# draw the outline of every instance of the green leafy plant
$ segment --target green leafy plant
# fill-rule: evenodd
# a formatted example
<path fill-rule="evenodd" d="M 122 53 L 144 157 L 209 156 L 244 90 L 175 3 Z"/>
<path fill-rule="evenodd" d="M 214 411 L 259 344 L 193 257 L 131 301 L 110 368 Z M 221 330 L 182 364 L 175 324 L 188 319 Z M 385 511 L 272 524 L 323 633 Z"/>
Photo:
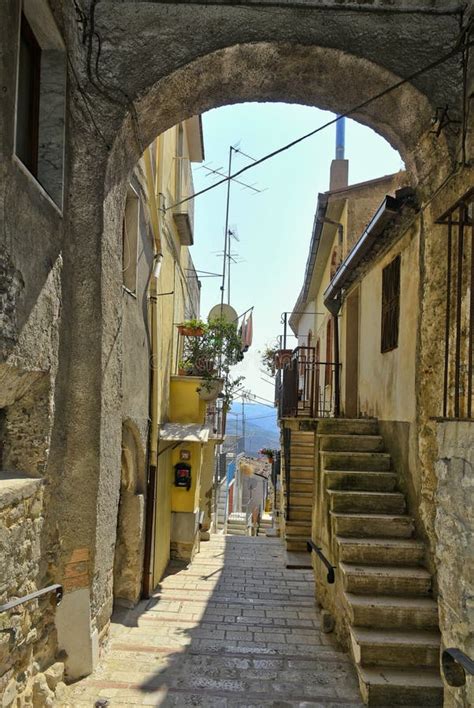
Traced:
<path fill-rule="evenodd" d="M 178 326 L 179 333 L 185 336 L 202 336 L 205 330 L 206 324 L 201 319 L 193 318 L 185 321 Z"/>
<path fill-rule="evenodd" d="M 270 376 L 274 378 L 276 372 L 275 365 L 275 356 L 278 349 L 276 345 L 272 347 L 267 346 L 264 350 L 259 352 L 261 356 L 261 362 L 263 366 L 265 373 Z"/>
<path fill-rule="evenodd" d="M 180 366 L 187 374 L 201 377 L 204 381 L 203 386 L 209 389 L 214 381 L 218 379 L 227 379 L 231 368 L 243 359 L 241 339 L 238 334 L 235 325 L 222 318 L 216 318 L 208 323 L 200 322 L 203 333 L 198 337 L 187 337 L 184 342 L 183 353 Z"/>
<path fill-rule="evenodd" d="M 234 379 L 229 375 L 228 375 L 225 380 L 222 398 L 223 402 L 223 407 L 227 410 L 229 410 L 234 399 L 235 394 L 241 385 L 245 378 L 244 376 L 239 376 Z"/>
<path fill-rule="evenodd" d="M 267 448 L 263 448 L 258 451 L 260 455 L 262 455 L 267 457 L 270 462 L 273 461 L 274 455 L 275 453 L 273 449 Z"/>

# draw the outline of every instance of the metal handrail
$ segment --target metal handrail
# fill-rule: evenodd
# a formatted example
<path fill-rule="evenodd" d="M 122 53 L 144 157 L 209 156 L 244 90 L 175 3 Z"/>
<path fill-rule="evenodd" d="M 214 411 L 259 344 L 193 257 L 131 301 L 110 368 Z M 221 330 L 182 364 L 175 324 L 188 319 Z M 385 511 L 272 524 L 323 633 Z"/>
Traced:
<path fill-rule="evenodd" d="M 322 561 L 326 567 L 328 571 L 327 576 L 327 580 L 328 584 L 334 584 L 335 580 L 335 572 L 336 566 L 333 566 L 324 555 L 321 548 L 317 546 L 312 540 L 307 540 L 307 551 L 310 552 L 314 551 Z"/>
<path fill-rule="evenodd" d="M 449 686 L 458 687 L 465 685 L 466 681 L 466 672 L 470 675 L 474 675 L 474 661 L 461 650 L 457 648 L 447 648 L 442 652 L 441 663 L 444 676 Z"/>
<path fill-rule="evenodd" d="M 63 596 L 63 586 L 59 584 L 53 584 L 35 592 L 8 602 L 0 606 L 0 614 L 13 608 L 31 601 L 50 593 L 54 592 L 56 597 L 56 604 L 59 605 Z"/>

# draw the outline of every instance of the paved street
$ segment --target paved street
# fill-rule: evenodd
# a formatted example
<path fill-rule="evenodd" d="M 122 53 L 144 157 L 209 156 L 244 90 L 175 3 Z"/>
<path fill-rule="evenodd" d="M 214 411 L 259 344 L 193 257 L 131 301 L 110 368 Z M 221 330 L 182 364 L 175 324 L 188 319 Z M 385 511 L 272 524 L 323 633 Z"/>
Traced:
<path fill-rule="evenodd" d="M 338 649 L 332 636 L 321 633 L 319 613 L 314 604 L 313 577 L 310 571 L 284 569 L 283 545 L 279 539 L 213 536 L 211 542 L 201 543 L 201 551 L 188 569 L 173 563 L 152 599 L 115 616 L 108 649 L 95 673 L 72 687 L 69 700 L 62 706 L 94 706 L 99 699 L 108 699 L 108 705 L 202 706 L 206 708 L 289 708 L 293 706 L 336 708 L 361 706 L 355 673 L 347 656 Z"/>

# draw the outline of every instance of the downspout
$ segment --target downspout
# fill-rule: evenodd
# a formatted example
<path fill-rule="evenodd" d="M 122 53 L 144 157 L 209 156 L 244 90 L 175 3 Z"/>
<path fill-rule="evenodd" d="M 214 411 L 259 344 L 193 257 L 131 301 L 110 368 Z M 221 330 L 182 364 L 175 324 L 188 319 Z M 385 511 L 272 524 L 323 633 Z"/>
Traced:
<path fill-rule="evenodd" d="M 333 316 L 334 347 L 334 363 L 335 367 L 334 380 L 334 385 L 335 389 L 334 396 L 334 417 L 340 417 L 340 363 L 339 340 L 339 319 L 337 314 Z"/>
<path fill-rule="evenodd" d="M 149 408 L 150 430 L 148 441 L 148 459 L 144 557 L 143 568 L 142 595 L 148 598 L 153 588 L 152 554 L 154 543 L 154 523 L 155 519 L 158 431 L 158 373 L 156 369 L 158 358 L 158 302 L 156 297 L 157 291 L 157 281 L 162 258 L 162 248 L 159 225 L 158 206 L 156 196 L 158 189 L 158 182 L 161 178 L 161 166 L 156 162 L 156 172 L 157 185 L 154 181 L 150 146 L 145 151 L 143 156 L 153 238 L 153 270 L 150 275 L 148 300 L 149 306 L 148 313 L 151 335 L 149 374 L 151 392 L 149 398 Z M 157 153 L 161 143 L 161 137 L 157 137 L 156 141 Z"/>

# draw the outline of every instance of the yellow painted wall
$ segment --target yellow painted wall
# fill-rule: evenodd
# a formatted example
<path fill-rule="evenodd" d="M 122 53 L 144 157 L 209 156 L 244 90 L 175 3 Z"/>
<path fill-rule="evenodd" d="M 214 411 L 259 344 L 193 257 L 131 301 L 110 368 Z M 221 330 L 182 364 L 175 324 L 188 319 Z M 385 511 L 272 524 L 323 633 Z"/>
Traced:
<path fill-rule="evenodd" d="M 419 252 L 419 237 L 416 227 L 412 227 L 409 231 L 384 257 L 379 260 L 361 282 L 360 295 L 359 403 L 361 414 L 376 416 L 383 420 L 412 421 L 415 417 L 416 408 L 415 385 L 415 372 L 418 320 Z M 382 270 L 397 254 L 401 254 L 401 277 L 399 333 L 398 348 L 384 354 L 380 353 L 381 320 Z"/>
<path fill-rule="evenodd" d="M 201 510 L 205 513 L 203 521 L 203 526 L 205 529 L 209 527 L 211 519 L 212 507 L 212 491 L 215 469 L 215 450 L 217 442 L 210 441 L 203 447 L 203 461 L 201 475 L 201 484 L 199 505 Z"/>
<path fill-rule="evenodd" d="M 170 551 L 171 507 L 172 474 L 171 459 L 171 455 L 168 450 L 159 456 L 158 461 L 156 491 L 156 498 L 157 502 L 156 507 L 154 537 L 154 545 L 153 568 L 154 586 L 158 583 L 162 576 L 169 561 Z"/>
<path fill-rule="evenodd" d="M 166 212 L 163 207 L 168 207 L 175 203 L 177 195 L 177 142 L 179 126 L 175 126 L 158 137 L 150 147 L 153 185 L 147 184 L 145 203 L 151 213 L 154 209 L 163 258 L 159 279 L 150 279 L 150 294 L 156 298 L 149 305 L 149 320 L 153 343 L 153 369 L 156 374 L 153 398 L 154 417 L 157 425 L 170 420 L 170 379 L 177 371 L 179 357 L 177 324 L 190 317 L 197 317 L 199 313 L 198 303 L 191 305 L 190 301 L 197 292 L 190 292 L 188 269 L 193 267 L 189 247 L 181 245 L 171 209 Z M 160 448 L 157 431 L 153 431 L 151 449 L 151 464 L 156 463 L 157 469 L 153 559 L 152 567 L 154 586 L 160 581 L 170 556 L 170 541 L 171 513 L 173 506 L 173 462 L 171 452 L 166 452 L 157 457 L 157 452 Z M 183 155 L 189 172 L 189 156 L 186 128 L 183 132 Z M 189 495 L 195 501 L 199 486 L 196 477 L 194 481 L 195 488 Z M 146 162 L 142 157 L 138 168 L 146 174 Z M 156 215 L 155 203 L 159 211 Z"/>
<path fill-rule="evenodd" d="M 206 403 L 200 399 L 197 390 L 201 383 L 200 377 L 178 376 L 173 376 L 171 380 L 170 389 L 170 420 L 182 424 L 189 423 L 204 424 L 206 409 Z"/>
<path fill-rule="evenodd" d="M 171 498 L 171 510 L 178 512 L 194 512 L 199 506 L 199 501 L 201 480 L 202 452 L 203 445 L 200 443 L 189 443 L 187 441 L 171 452 L 172 485 Z M 187 489 L 174 486 L 174 465 L 180 461 L 180 449 L 190 450 L 191 455 L 191 459 L 185 463 L 191 465 L 192 470 L 191 475 L 191 487 L 189 491 Z"/>

